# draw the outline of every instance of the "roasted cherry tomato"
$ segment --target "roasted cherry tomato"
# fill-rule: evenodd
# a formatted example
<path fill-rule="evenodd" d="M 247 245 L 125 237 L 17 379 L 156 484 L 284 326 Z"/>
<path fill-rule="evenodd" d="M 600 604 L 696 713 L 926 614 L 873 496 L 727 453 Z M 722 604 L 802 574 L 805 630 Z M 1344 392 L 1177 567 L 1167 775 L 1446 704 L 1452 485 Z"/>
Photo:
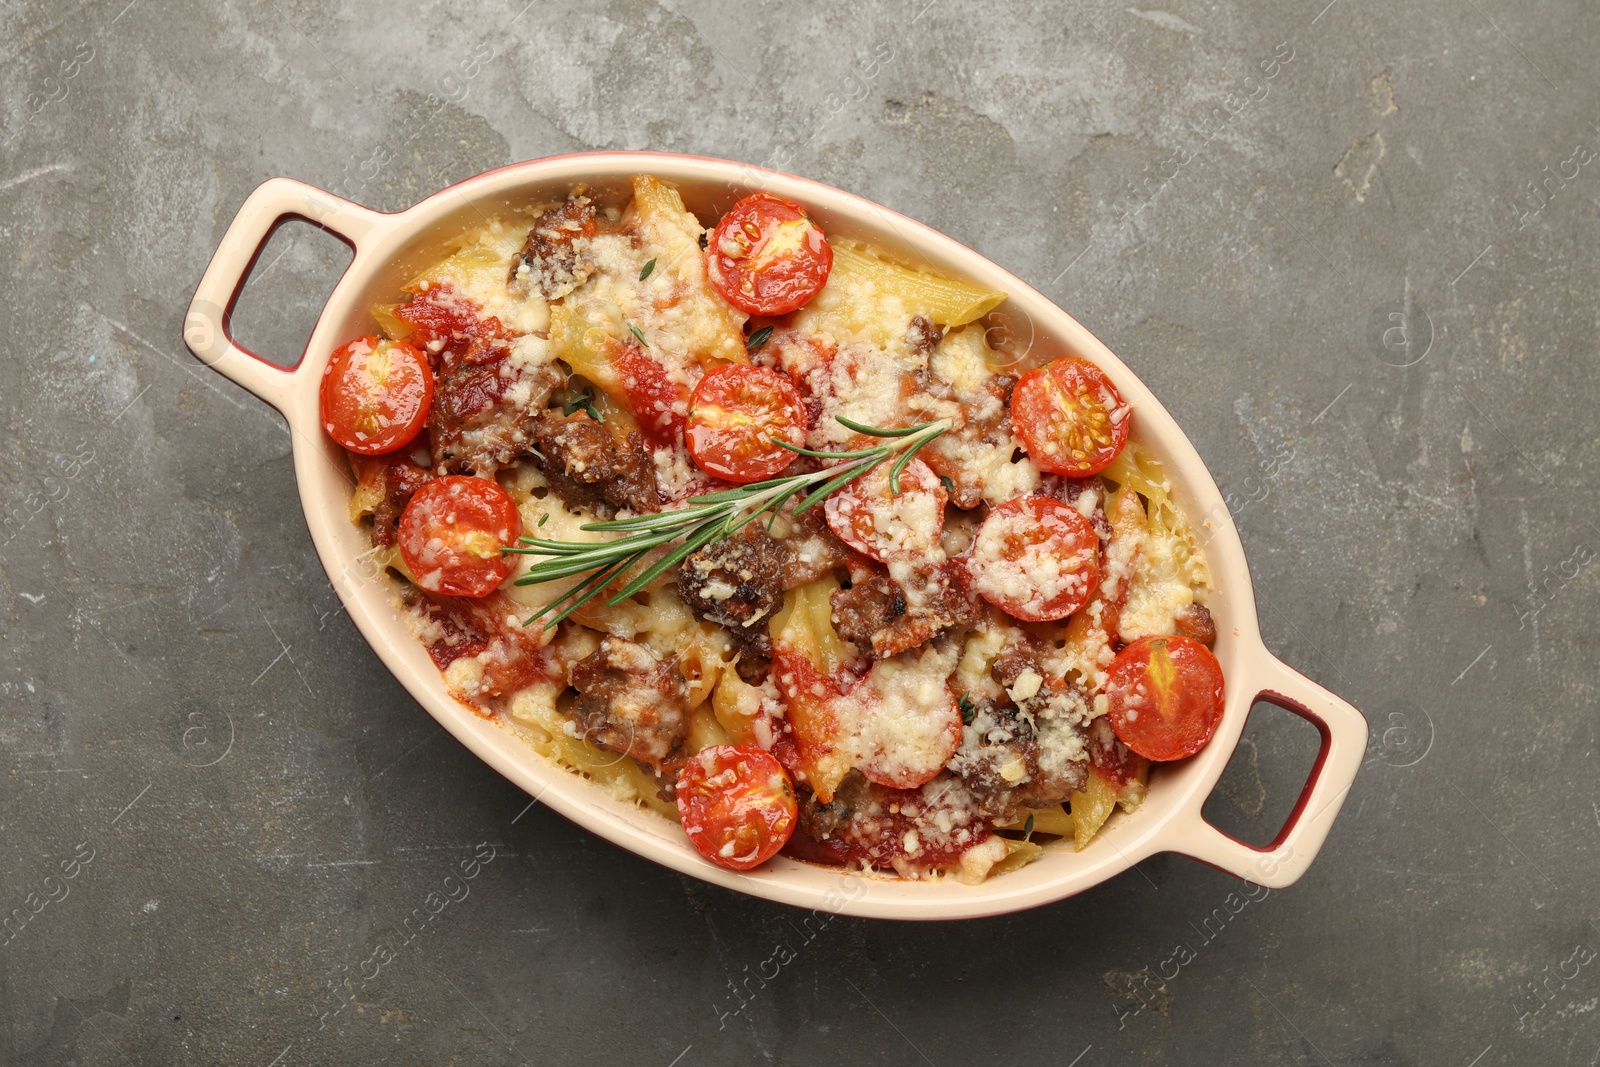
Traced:
<path fill-rule="evenodd" d="M 677 433 L 684 428 L 688 394 L 688 390 L 670 377 L 662 364 L 636 344 L 616 342 L 612 348 L 612 363 L 620 378 L 631 410 L 635 416 L 646 439 L 654 446 L 674 445 Z"/>
<path fill-rule="evenodd" d="M 412 329 L 404 340 L 428 354 L 432 365 L 472 364 L 489 362 L 505 354 L 510 339 L 498 318 L 483 314 L 482 306 L 449 284 L 434 283 L 414 294 L 409 301 L 392 309 L 392 316 Z"/>
<path fill-rule="evenodd" d="M 1107 716 L 1117 736 L 1132 751 L 1151 760 L 1176 760 L 1195 754 L 1210 740 L 1222 715 L 1224 703 L 1224 680 L 1218 660 L 1201 642 L 1183 636 L 1146 637 L 1125 646 L 1110 666 L 1104 691 L 1109 703 Z"/>
<path fill-rule="evenodd" d="M 771 753 L 751 745 L 714 745 L 689 758 L 677 781 L 677 804 L 684 830 L 697 850 L 714 863 L 735 870 L 748 870 L 770 859 L 789 841 L 797 821 L 797 799 L 789 774 Z"/>
<path fill-rule="evenodd" d="M 1083 358 L 1065 357 L 1024 374 L 1014 388 L 1010 410 L 1014 431 L 1035 464 L 1043 470 L 1079 479 L 1101 472 L 1114 461 L 1126 443 L 1130 427 L 1130 411 L 1113 384 L 1097 366 Z"/>
<path fill-rule="evenodd" d="M 826 521 L 835 533 L 851 547 L 881 562 L 925 557 L 939 544 L 948 494 L 938 477 L 919 459 L 912 459 L 899 476 L 899 494 L 891 492 L 889 463 L 881 464 L 829 496 L 824 505 Z"/>
<path fill-rule="evenodd" d="M 767 316 L 785 315 L 803 306 L 823 288 L 831 269 L 834 255 L 823 233 L 796 203 L 759 192 L 741 200 L 718 222 L 706 246 L 707 276 L 721 295 L 731 304 L 749 314 Z"/>
<path fill-rule="evenodd" d="M 434 393 L 433 375 L 423 354 L 409 343 L 363 336 L 337 349 L 326 366 L 320 389 L 321 416 L 325 430 L 336 442 L 353 452 L 372 456 L 396 451 L 413 441 L 426 423 Z"/>
<path fill-rule="evenodd" d="M 1029 497 L 1010 500 L 992 509 L 976 533 L 968 563 L 974 590 L 994 605 L 1022 620 L 1038 622 L 1062 619 L 1083 607 L 1090 599 L 1099 583 L 1098 551 L 1099 540 L 1091 523 L 1073 506 L 1048 497 Z"/>
<path fill-rule="evenodd" d="M 502 548 L 515 546 L 521 533 L 521 520 L 515 501 L 497 483 L 483 478 L 455 475 L 431 480 L 415 492 L 401 517 L 397 536 L 400 552 L 417 585 L 427 591 L 462 597 L 483 597 L 493 592 L 513 571 L 517 557 L 503 553 Z"/>
<path fill-rule="evenodd" d="M 704 376 L 693 392 L 685 438 L 692 457 L 700 468 L 715 477 L 742 484 L 776 476 L 794 459 L 797 454 L 774 443 L 779 440 L 803 446 L 807 421 L 802 397 L 790 378 L 778 371 L 739 364 L 720 366 Z"/>

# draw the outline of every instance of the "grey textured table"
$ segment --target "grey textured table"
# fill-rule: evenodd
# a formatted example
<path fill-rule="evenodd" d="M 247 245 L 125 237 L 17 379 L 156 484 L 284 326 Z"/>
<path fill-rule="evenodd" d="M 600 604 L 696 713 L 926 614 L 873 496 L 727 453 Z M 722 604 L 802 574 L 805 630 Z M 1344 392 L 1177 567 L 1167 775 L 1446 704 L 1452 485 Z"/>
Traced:
<path fill-rule="evenodd" d="M 917 0 L 879 5 L 619 1 L 597 5 L 228 3 L 0 4 L 0 221 L 6 242 L 0 474 L 0 823 L 0 1063 L 41 1064 L 922 1063 L 1592 1064 L 1600 1049 L 1595 672 L 1597 208 L 1600 105 L 1595 8 L 1573 1 L 1180 3 L 1166 10 Z M 1078 316 L 1141 374 L 1184 425 L 1229 497 L 1248 546 L 1268 645 L 1368 713 L 1369 757 L 1323 854 L 1298 885 L 1224 908 L 1238 881 L 1182 857 L 1159 857 L 1071 901 L 1002 919 L 920 927 L 837 917 L 819 930 L 798 912 L 706 887 L 635 858 L 536 807 L 473 759 L 406 696 L 340 612 L 300 517 L 287 434 L 278 415 L 194 361 L 181 344 L 182 308 L 233 212 L 257 182 L 284 173 L 392 211 L 458 179 L 512 160 L 600 147 L 661 148 L 779 164 L 922 218 L 1019 274 Z M 343 246 L 310 227 L 287 227 L 261 258 L 236 320 L 242 342 L 292 362 L 346 258 Z M 1207 814 L 1252 841 L 1270 840 L 1296 797 L 1316 747 L 1309 725 L 1262 705 Z M 472 856 L 492 856 L 443 911 L 418 910 Z M 402 951 L 382 947 L 416 913 L 429 916 Z"/>

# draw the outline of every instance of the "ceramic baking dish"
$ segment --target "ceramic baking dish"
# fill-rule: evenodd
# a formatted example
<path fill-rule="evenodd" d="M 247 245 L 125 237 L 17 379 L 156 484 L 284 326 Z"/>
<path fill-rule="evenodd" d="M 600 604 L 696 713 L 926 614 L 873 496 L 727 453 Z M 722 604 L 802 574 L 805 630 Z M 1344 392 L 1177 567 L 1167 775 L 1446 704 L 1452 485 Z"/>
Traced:
<path fill-rule="evenodd" d="M 1272 657 L 1262 643 L 1243 547 L 1216 486 L 1192 445 L 1151 392 L 1090 332 L 1032 288 L 967 248 L 916 221 L 826 185 L 733 162 L 660 153 L 605 152 L 560 156 L 502 167 L 453 186 L 396 215 L 375 212 L 306 184 L 282 178 L 261 184 L 240 208 L 204 275 L 186 316 L 185 341 L 199 359 L 281 411 L 289 424 L 302 505 L 315 548 L 350 616 L 383 662 L 427 711 L 476 755 L 544 805 L 634 853 L 713 884 L 805 908 L 894 919 L 957 919 L 1003 913 L 1055 901 L 1093 887 L 1157 852 L 1180 852 L 1267 887 L 1295 882 L 1318 852 L 1353 781 L 1367 742 L 1366 722 L 1357 710 Z M 1210 602 L 1227 690 L 1225 712 L 1216 735 L 1200 755 L 1154 769 L 1147 799 L 1138 813 L 1115 815 L 1082 853 L 1060 844 L 1026 867 L 970 887 L 952 880 L 917 882 L 854 874 L 780 857 L 749 874 L 724 870 L 699 857 L 676 826 L 656 814 L 611 799 L 585 780 L 543 759 L 509 731 L 453 700 L 432 661 L 393 607 L 387 578 L 360 563 L 369 541 L 346 517 L 351 481 L 342 450 L 319 430 L 318 381 L 335 346 L 374 329 L 369 306 L 394 300 L 405 282 L 439 258 L 447 240 L 510 209 L 562 199 L 575 183 L 620 195 L 636 173 L 650 173 L 679 186 L 688 207 L 709 222 L 750 191 L 764 190 L 804 203 L 828 234 L 864 239 L 895 258 L 1008 293 L 994 321 L 1033 362 L 1071 354 L 1095 361 L 1135 407 L 1137 438 L 1164 462 L 1177 488 L 1176 498 L 1201 528 L 1216 588 Z M 292 217 L 314 222 L 352 246 L 354 259 L 330 296 L 300 361 L 289 369 L 264 361 L 230 339 L 227 318 L 258 253 L 277 224 Z M 1272 702 L 1309 720 L 1320 731 L 1321 749 L 1297 804 L 1276 839 L 1263 850 L 1239 842 L 1203 821 L 1201 809 L 1236 746 L 1254 701 Z"/>

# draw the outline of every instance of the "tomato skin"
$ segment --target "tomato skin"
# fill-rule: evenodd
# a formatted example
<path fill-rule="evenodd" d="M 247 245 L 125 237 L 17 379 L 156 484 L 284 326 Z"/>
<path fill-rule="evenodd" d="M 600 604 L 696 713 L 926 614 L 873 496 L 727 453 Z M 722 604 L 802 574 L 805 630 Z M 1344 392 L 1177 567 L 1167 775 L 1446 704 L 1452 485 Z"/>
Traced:
<path fill-rule="evenodd" d="M 730 304 L 752 315 L 777 316 L 798 310 L 822 289 L 832 268 L 833 254 L 825 236 L 798 204 L 766 193 L 757 193 L 740 200 L 717 224 L 706 246 L 706 268 L 710 282 Z"/>
<path fill-rule="evenodd" d="M 340 347 L 331 355 L 320 384 L 320 407 L 322 424 L 329 436 L 348 450 L 363 455 L 379 455 L 394 452 L 412 443 L 426 423 L 434 397 L 434 379 L 425 356 L 408 342 L 363 336 Z"/>
<path fill-rule="evenodd" d="M 494 481 L 465 475 L 452 475 L 431 480 L 415 492 L 401 517 L 397 539 L 403 559 L 418 585 L 428 592 L 475 599 L 493 593 L 515 568 L 517 558 L 499 551 L 503 547 L 514 547 L 521 532 L 520 514 L 511 496 Z"/>
<path fill-rule="evenodd" d="M 764 863 L 782 849 L 794 832 L 798 815 L 797 795 L 788 773 L 771 753 L 752 745 L 713 745 L 691 756 L 678 777 L 677 804 L 682 824 L 692 844 L 706 859 L 729 869 L 745 871 Z"/>
<path fill-rule="evenodd" d="M 406 341 L 426 353 L 434 369 L 448 369 L 462 363 L 471 364 L 490 362 L 507 354 L 509 337 L 498 319 L 492 316 L 482 316 L 480 307 L 448 284 L 432 284 L 426 289 L 415 293 L 408 302 L 395 309 L 394 316 L 413 328 Z"/>
<path fill-rule="evenodd" d="M 1133 752 L 1117 738 L 1109 723 L 1102 717 L 1091 722 L 1089 737 L 1086 744 L 1092 767 L 1120 791 L 1137 781 L 1148 771 L 1149 760 Z"/>
<path fill-rule="evenodd" d="M 652 445 L 661 446 L 673 444 L 684 427 L 687 392 L 681 385 L 670 378 L 662 364 L 636 344 L 618 342 L 612 350 L 612 359 L 625 391 L 629 406 L 639 423 L 641 432 Z"/>
<path fill-rule="evenodd" d="M 891 464 L 884 462 L 826 498 L 824 512 L 829 527 L 849 546 L 879 562 L 923 558 L 939 543 L 948 495 L 941 481 L 921 459 L 915 458 L 900 472 L 900 494 L 893 494 L 889 481 Z"/>
<path fill-rule="evenodd" d="M 921 767 L 896 766 L 893 761 L 885 760 L 881 752 L 864 759 L 857 768 L 866 780 L 877 785 L 899 790 L 912 790 L 920 787 L 939 775 L 944 770 L 944 765 L 956 752 L 962 740 L 963 724 L 956 697 L 946 686 L 942 707 L 938 709 L 947 716 L 942 752 L 936 760 L 931 759 Z M 857 684 L 857 689 L 871 684 L 865 680 Z"/>
<path fill-rule="evenodd" d="M 747 365 L 733 364 L 718 367 L 704 376 L 693 392 L 685 438 L 693 460 L 705 472 L 726 481 L 744 484 L 776 476 L 795 459 L 796 453 L 775 443 L 778 439 L 803 447 L 808 422 L 802 397 L 790 378 L 774 370 Z"/>
<path fill-rule="evenodd" d="M 1087 604 L 1100 584 L 1099 540 L 1092 524 L 1072 506 L 1050 497 L 1017 498 L 993 508 L 978 530 L 968 562 L 974 590 L 997 607 L 1024 621 L 1041 622 L 1064 619 Z"/>
<path fill-rule="evenodd" d="M 1108 718 L 1118 739 L 1135 753 L 1153 761 L 1179 760 L 1200 751 L 1214 734 L 1224 707 L 1224 681 L 1219 662 L 1209 649 L 1196 640 L 1181 636 L 1144 637 L 1124 647 L 1110 666 L 1104 692 L 1108 699 Z"/>
<path fill-rule="evenodd" d="M 834 825 L 824 830 L 812 813 L 814 801 L 808 801 L 808 812 L 786 849 L 787 854 L 806 861 L 836 866 L 866 865 L 881 869 L 893 869 L 903 874 L 926 872 L 957 866 L 966 852 L 995 836 L 985 820 L 973 818 L 976 811 L 971 795 L 955 781 L 944 777 L 914 789 L 899 789 L 868 782 L 855 789 L 847 785 L 836 800 L 835 818 L 826 820 Z M 907 850 L 907 839 L 921 837 L 914 852 Z M 951 827 L 971 827 L 965 836 L 960 829 L 950 835 Z"/>
<path fill-rule="evenodd" d="M 830 702 L 841 693 L 837 682 L 813 664 L 805 653 L 776 642 L 771 675 L 786 705 L 785 721 L 792 744 L 775 746 L 774 752 L 797 779 L 807 782 L 812 790 L 829 799 L 836 784 L 848 768 L 843 766 L 835 746 L 839 725 Z"/>
<path fill-rule="evenodd" d="M 1128 407 L 1108 377 L 1089 360 L 1066 356 L 1023 375 L 1014 388 L 1010 410 L 1014 431 L 1035 464 L 1043 470 L 1077 479 L 1097 474 L 1111 464 L 1125 447 L 1131 423 Z"/>

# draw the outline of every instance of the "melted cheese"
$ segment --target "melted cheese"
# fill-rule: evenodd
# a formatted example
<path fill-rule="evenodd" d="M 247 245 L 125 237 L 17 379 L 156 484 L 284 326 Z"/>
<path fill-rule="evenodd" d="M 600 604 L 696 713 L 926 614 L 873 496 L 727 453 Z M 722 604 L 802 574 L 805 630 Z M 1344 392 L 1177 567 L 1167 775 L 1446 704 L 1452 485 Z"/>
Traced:
<path fill-rule="evenodd" d="M 954 737 L 951 728 L 955 702 L 946 683 L 959 658 L 959 646 L 948 640 L 877 662 L 859 684 L 829 704 L 838 722 L 842 753 L 855 766 L 871 766 L 875 777 L 900 781 L 924 781 L 936 774 L 953 752 Z"/>
<path fill-rule="evenodd" d="M 1178 614 L 1195 602 L 1194 588 L 1180 576 L 1182 571 L 1177 558 L 1179 550 L 1176 535 L 1155 527 L 1146 537 L 1140 566 L 1134 568 L 1127 601 L 1121 614 L 1120 631 L 1124 640 L 1130 641 L 1147 636 L 1170 635 L 1176 632 L 1175 620 Z"/>
<path fill-rule="evenodd" d="M 523 245 L 531 228 L 529 224 L 514 225 L 496 220 L 463 236 L 456 252 L 430 269 L 412 283 L 417 286 L 447 285 L 482 308 L 485 314 L 495 317 L 514 334 L 529 334 L 546 330 L 549 324 L 549 306 L 536 292 L 514 291 L 507 283 L 514 258 Z"/>
<path fill-rule="evenodd" d="M 994 597 L 1034 616 L 1044 615 L 1048 606 L 1062 597 L 1083 592 L 1090 579 L 1089 559 L 1079 555 L 1067 558 L 1027 539 L 1035 524 L 1029 512 L 1003 510 L 991 513 L 979 530 L 973 549 L 973 588 L 981 594 Z"/>

